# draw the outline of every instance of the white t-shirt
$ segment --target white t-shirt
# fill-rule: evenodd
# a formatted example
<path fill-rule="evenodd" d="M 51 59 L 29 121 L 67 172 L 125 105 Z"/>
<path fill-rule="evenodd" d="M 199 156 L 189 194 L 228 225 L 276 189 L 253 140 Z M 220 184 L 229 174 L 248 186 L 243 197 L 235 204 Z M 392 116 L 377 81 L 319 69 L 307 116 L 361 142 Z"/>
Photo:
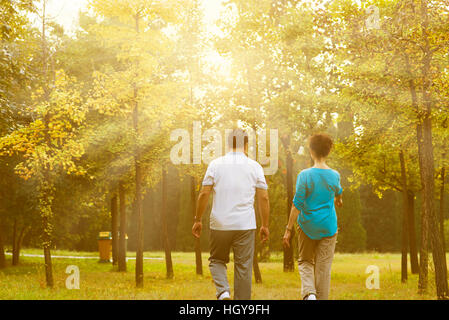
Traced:
<path fill-rule="evenodd" d="M 202 183 L 203 186 L 213 185 L 213 205 L 210 218 L 210 228 L 214 230 L 251 230 L 256 229 L 256 220 L 254 206 L 254 200 L 256 188 L 264 189 L 268 188 L 266 182 L 263 169 L 260 164 L 249 158 L 242 152 L 229 152 L 224 156 L 213 160 L 209 165 Z"/>

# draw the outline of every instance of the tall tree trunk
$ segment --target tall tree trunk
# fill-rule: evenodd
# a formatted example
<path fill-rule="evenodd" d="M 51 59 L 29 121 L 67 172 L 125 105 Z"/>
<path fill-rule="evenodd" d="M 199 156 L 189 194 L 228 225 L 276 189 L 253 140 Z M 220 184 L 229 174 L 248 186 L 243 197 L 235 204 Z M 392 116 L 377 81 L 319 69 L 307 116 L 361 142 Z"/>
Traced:
<path fill-rule="evenodd" d="M 44 257 L 46 280 L 46 284 L 48 288 L 53 288 L 54 282 L 52 270 L 51 247 L 51 234 L 52 228 L 50 220 L 51 216 L 51 205 L 50 201 L 44 191 L 43 199 L 44 198 L 41 210 L 43 217 L 42 216 L 43 230 L 43 241 Z"/>
<path fill-rule="evenodd" d="M 13 227 L 12 240 L 12 265 L 15 266 L 18 264 L 17 257 L 16 249 L 17 243 L 17 219 L 14 219 Z"/>
<path fill-rule="evenodd" d="M 28 228 L 26 226 L 22 227 L 22 228 L 19 234 L 17 236 L 17 224 L 16 219 L 14 223 L 13 240 L 13 246 L 12 261 L 12 265 L 15 266 L 19 265 L 21 246 L 22 248 L 23 239 L 26 234 Z"/>
<path fill-rule="evenodd" d="M 135 160 L 135 179 L 136 189 L 135 200 L 137 219 L 137 238 L 136 261 L 136 287 L 142 288 L 144 284 L 143 271 L 143 262 L 144 240 L 144 226 L 142 204 L 142 174 L 140 160 L 140 156 L 141 155 L 137 154 Z"/>
<path fill-rule="evenodd" d="M 421 206 L 421 243 L 419 259 L 419 272 L 418 291 L 421 295 L 427 292 L 428 284 L 428 223 L 427 212 L 424 205 Z M 403 54 L 405 62 L 407 73 L 410 78 L 408 82 L 411 96 L 412 107 L 418 115 L 421 114 L 418 101 L 418 97 L 416 87 L 414 80 L 414 76 L 412 73 L 408 55 L 404 52 Z M 416 127 L 416 134 L 418 150 L 418 157 L 419 163 L 421 184 L 424 189 L 425 180 L 425 176 L 422 169 L 424 167 L 423 160 L 423 129 L 421 120 L 419 117 Z"/>
<path fill-rule="evenodd" d="M 421 212 L 421 237 L 420 260 L 420 268 L 418 285 L 419 293 L 423 294 L 427 292 L 428 286 L 428 250 L 429 244 L 428 237 L 429 231 L 427 210 L 425 204 L 422 203 Z M 424 167 L 422 157 L 423 152 L 422 147 L 422 125 L 418 123 L 417 128 L 418 152 L 419 164 L 420 168 Z M 422 169 L 420 170 L 421 185 L 424 186 L 424 182 L 425 178 Z"/>
<path fill-rule="evenodd" d="M 143 180 L 141 163 L 140 137 L 138 124 L 139 120 L 138 88 L 136 83 L 134 83 L 134 98 L 133 121 L 134 132 L 137 140 L 134 156 L 135 164 L 135 205 L 137 220 L 137 230 L 136 263 L 135 275 L 136 281 L 136 287 L 142 288 L 144 284 L 143 263 L 144 239 L 144 226 L 142 204 L 142 182 Z M 135 27 L 136 35 L 140 34 L 139 27 L 140 13 L 135 14 Z"/>
<path fill-rule="evenodd" d="M 4 230 L 2 225 L 0 223 L 0 269 L 2 269 L 6 267 L 6 261 L 4 249 Z"/>
<path fill-rule="evenodd" d="M 445 203 L 444 199 L 445 185 L 445 169 L 446 168 L 442 167 L 441 172 L 441 177 L 440 198 L 439 219 L 440 232 L 440 236 L 442 241 L 444 256 L 446 256 L 445 233 L 444 235 L 444 211 Z M 446 259 L 443 260 L 446 261 Z"/>
<path fill-rule="evenodd" d="M 43 170 L 43 181 L 40 182 L 40 211 L 42 218 L 43 233 L 42 238 L 43 242 L 44 258 L 46 278 L 46 283 L 47 287 L 52 288 L 54 284 L 52 269 L 51 252 L 51 238 L 52 230 L 51 219 L 53 214 L 52 210 L 53 188 L 52 182 L 50 179 L 50 174 L 49 169 L 45 167 Z M 46 0 L 43 0 L 42 21 L 42 73 L 44 97 L 44 101 L 49 101 L 50 91 L 48 83 L 48 55 L 46 39 Z M 49 112 L 44 117 L 43 121 L 45 126 L 45 139 L 47 147 L 51 149 L 51 139 L 48 133 L 49 131 Z"/>
<path fill-rule="evenodd" d="M 163 243 L 165 252 L 166 268 L 166 275 L 169 280 L 174 276 L 170 244 L 168 234 L 167 218 L 168 212 L 167 207 L 167 195 L 168 191 L 167 189 L 168 185 L 166 168 L 162 168 L 162 204 L 161 217 L 162 231 Z"/>
<path fill-rule="evenodd" d="M 403 200 L 402 221 L 401 251 L 401 281 L 406 283 L 407 279 L 407 266 L 408 238 L 408 214 L 409 210 L 408 205 L 409 204 L 408 197 L 408 193 L 407 176 L 404 157 L 402 149 L 399 154 L 401 169 L 401 174 L 402 196 Z"/>
<path fill-rule="evenodd" d="M 293 181 L 292 177 L 293 165 L 293 160 L 290 149 L 290 137 L 286 135 L 281 138 L 286 154 L 286 180 L 287 202 L 287 223 L 289 218 L 289 217 L 293 199 Z M 288 248 L 284 247 L 283 268 L 284 272 L 289 272 L 294 271 L 294 258 L 293 251 L 292 240 L 294 236 L 294 232 L 292 230 L 292 234 L 290 240 L 290 245 Z"/>
<path fill-rule="evenodd" d="M 119 182 L 119 195 L 120 217 L 120 232 L 119 236 L 118 257 L 118 271 L 127 272 L 126 253 L 126 244 L 127 222 L 126 211 L 125 194 L 125 190 L 123 184 L 123 182 Z"/>
<path fill-rule="evenodd" d="M 422 61 L 422 70 L 423 82 L 422 86 L 423 108 L 422 112 L 423 116 L 422 127 L 423 138 L 420 142 L 423 148 L 423 158 L 421 171 L 425 173 L 424 186 L 424 202 L 429 224 L 429 231 L 430 241 L 432 248 L 432 256 L 434 264 L 437 299 L 449 299 L 449 289 L 447 279 L 447 265 L 438 226 L 438 220 L 434 206 L 434 160 L 432 134 L 432 89 L 431 64 L 433 53 L 430 47 L 429 23 L 428 10 L 428 0 L 421 0 L 421 26 L 423 35 L 425 39 L 425 43 L 423 48 L 424 54 Z"/>
<path fill-rule="evenodd" d="M 411 270 L 412 274 L 418 274 L 419 272 L 418 253 L 416 239 L 415 217 L 414 212 L 414 195 L 412 191 L 408 190 L 408 222 L 409 238 L 410 256 Z"/>
<path fill-rule="evenodd" d="M 424 152 L 423 163 L 424 167 L 421 169 L 425 172 L 424 197 L 424 204 L 429 226 L 429 236 L 432 249 L 432 254 L 434 265 L 437 294 L 438 299 L 449 299 L 449 290 L 447 280 L 447 267 L 439 230 L 438 223 L 434 207 L 434 165 L 432 141 L 431 123 L 430 112 L 426 114 L 423 123 L 423 146 Z"/>
<path fill-rule="evenodd" d="M 254 248 L 253 265 L 254 275 L 256 283 L 262 283 L 262 278 L 260 268 L 259 269 L 258 256 L 259 248 L 257 238 L 258 233 L 257 232 L 257 228 L 256 230 Z M 256 221 L 256 225 L 259 225 L 258 221 L 259 219 L 259 214 L 260 210 L 257 199 L 257 195 L 256 194 L 255 201 L 255 209 Z"/>
<path fill-rule="evenodd" d="M 118 261 L 118 247 L 119 241 L 118 237 L 119 233 L 118 225 L 118 198 L 116 193 L 114 193 L 111 198 L 111 219 L 112 241 L 112 263 L 113 265 L 117 265 Z"/>
<path fill-rule="evenodd" d="M 202 257 L 201 244 L 201 240 L 197 238 L 194 238 L 195 244 L 195 252 L 196 270 L 196 274 L 199 275 L 203 275 Z M 191 203 L 192 217 L 195 217 L 196 211 L 196 180 L 194 176 L 190 176 L 190 187 L 191 195 L 190 193 L 191 199 Z"/>
<path fill-rule="evenodd" d="M 246 56 L 245 59 L 246 72 L 248 89 L 249 93 L 249 103 L 252 109 L 253 114 L 252 128 L 255 134 L 257 131 L 257 119 L 259 111 L 258 107 L 256 105 L 254 98 L 254 91 L 253 80 L 254 78 L 252 72 L 252 67 L 250 67 L 248 56 Z M 256 231 L 254 248 L 253 267 L 256 282 L 262 282 L 262 279 L 258 261 L 257 252 L 257 233 Z M 257 142 L 255 146 L 256 150 L 255 155 L 257 161 L 258 149 Z M 256 211 L 256 220 L 258 216 Z M 256 210 L 257 212 L 257 204 L 256 206 Z"/>

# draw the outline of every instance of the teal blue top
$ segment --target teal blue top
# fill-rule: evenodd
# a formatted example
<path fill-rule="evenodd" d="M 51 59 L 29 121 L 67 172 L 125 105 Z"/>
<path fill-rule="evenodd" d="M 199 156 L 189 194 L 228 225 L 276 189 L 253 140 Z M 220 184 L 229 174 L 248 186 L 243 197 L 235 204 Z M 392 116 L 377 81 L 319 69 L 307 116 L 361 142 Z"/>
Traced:
<path fill-rule="evenodd" d="M 309 168 L 302 171 L 298 174 L 296 186 L 296 192 L 293 201 L 293 203 L 300 212 L 297 221 L 304 233 L 311 239 L 317 240 L 335 235 L 337 231 L 337 218 L 334 203 L 335 196 L 339 195 L 343 192 L 340 182 L 340 174 L 336 171 L 332 169 Z"/>

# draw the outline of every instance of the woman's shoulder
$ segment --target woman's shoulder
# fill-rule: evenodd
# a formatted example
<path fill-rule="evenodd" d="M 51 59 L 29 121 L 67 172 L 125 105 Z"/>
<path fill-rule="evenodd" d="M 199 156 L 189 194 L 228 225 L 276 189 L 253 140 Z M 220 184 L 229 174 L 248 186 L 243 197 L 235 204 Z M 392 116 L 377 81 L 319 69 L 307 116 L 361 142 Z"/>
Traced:
<path fill-rule="evenodd" d="M 336 170 L 331 168 L 326 169 L 311 167 L 310 168 L 304 169 L 300 171 L 299 175 L 302 176 L 314 175 L 318 174 L 320 175 L 324 173 L 325 174 L 327 174 L 331 176 L 340 177 L 340 173 Z"/>

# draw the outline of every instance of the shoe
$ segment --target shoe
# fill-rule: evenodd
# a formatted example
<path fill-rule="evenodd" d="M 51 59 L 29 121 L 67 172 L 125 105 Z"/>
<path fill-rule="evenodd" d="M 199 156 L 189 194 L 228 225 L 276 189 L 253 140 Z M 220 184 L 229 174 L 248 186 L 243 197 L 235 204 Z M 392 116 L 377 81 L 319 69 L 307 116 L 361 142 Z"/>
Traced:
<path fill-rule="evenodd" d="M 312 294 L 307 295 L 304 299 L 305 300 L 317 300 L 316 295 L 312 293 Z"/>
<path fill-rule="evenodd" d="M 231 300 L 231 298 L 229 292 L 225 291 L 218 297 L 218 300 Z"/>

